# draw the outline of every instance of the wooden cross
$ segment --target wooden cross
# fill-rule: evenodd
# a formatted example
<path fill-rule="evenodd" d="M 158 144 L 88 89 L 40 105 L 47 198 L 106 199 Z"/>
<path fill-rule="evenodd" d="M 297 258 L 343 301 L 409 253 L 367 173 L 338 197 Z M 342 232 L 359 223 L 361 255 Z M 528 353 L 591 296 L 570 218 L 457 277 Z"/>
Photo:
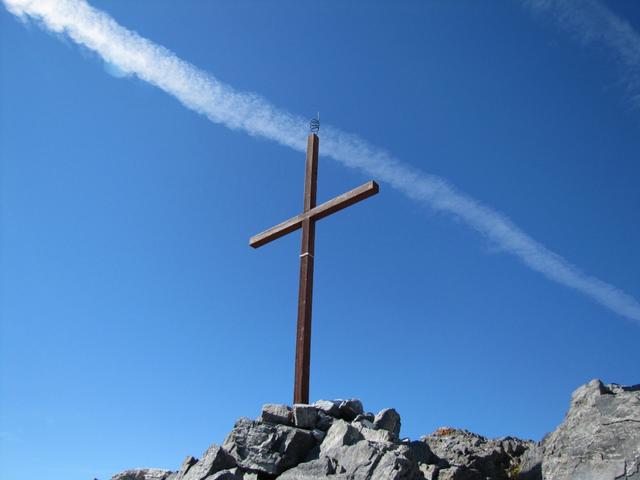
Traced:
<path fill-rule="evenodd" d="M 298 302 L 294 394 L 294 403 L 308 404 L 309 400 L 309 380 L 313 279 L 315 240 L 315 225 L 316 221 L 378 193 L 379 188 L 376 182 L 371 181 L 318 206 L 316 203 L 319 137 L 314 133 L 308 135 L 303 213 L 281 223 L 251 238 L 249 244 L 252 248 L 257 248 L 298 229 L 302 228 L 302 241 L 300 259 L 300 278 Z"/>

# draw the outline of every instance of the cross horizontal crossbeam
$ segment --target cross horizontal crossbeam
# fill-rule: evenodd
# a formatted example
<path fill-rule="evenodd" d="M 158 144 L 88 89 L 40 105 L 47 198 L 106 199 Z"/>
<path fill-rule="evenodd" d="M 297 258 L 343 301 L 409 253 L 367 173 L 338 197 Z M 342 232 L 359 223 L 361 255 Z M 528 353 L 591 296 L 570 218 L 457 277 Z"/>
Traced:
<path fill-rule="evenodd" d="M 273 227 L 250 238 L 249 245 L 255 249 L 266 244 L 298 229 L 301 228 L 303 221 L 307 219 L 314 221 L 321 219 L 378 193 L 379 187 L 375 181 L 370 181 L 358 187 L 337 197 L 296 216 L 289 219 Z"/>

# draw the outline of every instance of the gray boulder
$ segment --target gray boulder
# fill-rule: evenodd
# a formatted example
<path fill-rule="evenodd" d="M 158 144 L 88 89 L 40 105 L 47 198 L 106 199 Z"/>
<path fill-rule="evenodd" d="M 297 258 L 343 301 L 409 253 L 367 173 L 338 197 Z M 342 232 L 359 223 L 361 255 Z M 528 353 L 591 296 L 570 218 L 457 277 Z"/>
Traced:
<path fill-rule="evenodd" d="M 293 405 L 293 421 L 295 426 L 299 428 L 309 429 L 313 429 L 316 425 L 318 417 L 318 410 L 316 407 L 309 405 Z"/>
<path fill-rule="evenodd" d="M 342 477 L 336 474 L 336 463 L 334 460 L 327 457 L 323 457 L 314 460 L 299 464 L 298 466 L 286 471 L 278 477 L 278 480 L 315 480 L 331 476 L 332 480 L 337 480 Z"/>
<path fill-rule="evenodd" d="M 301 462 L 315 445 L 315 439 L 311 432 L 293 427 L 276 424 L 272 424 L 241 418 L 236 424 L 225 440 L 223 447 L 235 460 L 242 469 L 272 475 L 277 475 Z"/>
<path fill-rule="evenodd" d="M 328 431 L 326 436 L 320 447 L 320 456 L 331 456 L 331 452 L 336 449 L 345 446 L 352 445 L 364 439 L 363 435 L 354 427 L 348 423 L 342 420 L 336 420 Z"/>
<path fill-rule="evenodd" d="M 143 468 L 141 469 L 137 469 L 127 470 L 112 476 L 112 480 L 166 480 L 172 472 L 167 470 L 148 468 Z"/>
<path fill-rule="evenodd" d="M 382 449 L 382 455 L 374 469 L 370 478 L 382 480 L 390 479 L 397 480 L 414 479 L 418 473 L 417 464 L 413 461 L 409 449 L 405 446 L 398 446 L 393 448 L 387 447 Z"/>
<path fill-rule="evenodd" d="M 240 473 L 236 467 L 232 469 L 226 469 L 218 472 L 212 475 L 207 477 L 206 480 L 243 480 L 243 475 L 241 471 Z"/>
<path fill-rule="evenodd" d="M 350 399 L 341 401 L 339 407 L 339 416 L 343 419 L 350 422 L 354 420 L 357 416 L 363 413 L 363 406 L 361 401 L 357 399 Z"/>
<path fill-rule="evenodd" d="M 401 421 L 400 416 L 395 409 L 389 408 L 391 409 L 385 409 L 381 411 L 375 416 L 374 421 L 374 426 L 378 429 L 383 429 L 388 431 L 392 433 L 396 438 L 399 437 L 401 425 Z"/>
<path fill-rule="evenodd" d="M 542 473 L 541 469 L 542 461 L 542 447 L 540 443 L 537 443 L 530 446 L 530 448 L 526 450 L 520 459 L 520 472 L 517 480 L 542 480 Z"/>
<path fill-rule="evenodd" d="M 197 459 L 192 456 L 187 456 L 183 462 L 180 468 L 176 473 L 175 476 L 176 480 L 178 479 L 182 479 L 189 469 L 198 462 L 198 459 Z"/>
<path fill-rule="evenodd" d="M 350 423 L 354 424 L 358 423 L 368 428 L 374 429 L 375 427 L 373 423 L 376 417 L 372 414 L 360 414 L 355 417 L 355 419 Z"/>
<path fill-rule="evenodd" d="M 411 457 L 407 447 L 395 445 L 384 445 L 362 440 L 350 445 L 346 445 L 330 449 L 327 456 L 301 464 L 278 477 L 279 480 L 314 480 L 327 477 L 333 480 L 412 480 L 420 478 L 418 469 Z"/>
<path fill-rule="evenodd" d="M 317 415 L 316 428 L 317 428 L 323 431 L 327 432 L 335 420 L 335 418 L 329 415 L 322 410 L 318 410 Z"/>
<path fill-rule="evenodd" d="M 370 426 L 364 423 L 366 420 L 363 422 L 353 422 L 351 425 L 359 431 L 366 440 L 374 442 L 393 442 L 395 439 L 394 435 L 390 432 L 386 430 L 378 430 L 374 428 L 372 424 Z"/>
<path fill-rule="evenodd" d="M 594 380 L 574 391 L 570 409 L 561 425 L 542 441 L 542 463 L 541 468 L 543 478 L 557 480 L 587 480 L 640 479 L 640 385 L 626 387 L 613 384 L 605 385 L 599 380 Z"/>
<path fill-rule="evenodd" d="M 438 478 L 464 479 L 487 478 L 494 480 L 507 480 L 512 478 L 520 468 L 520 458 L 533 443 L 509 437 L 500 439 L 490 440 L 484 437 L 467 431 L 445 427 L 438 430 L 432 434 L 421 439 L 428 444 L 432 452 L 440 459 L 439 465 L 442 469 Z"/>
<path fill-rule="evenodd" d="M 412 458 L 419 464 L 437 464 L 439 460 L 434 454 L 426 443 L 421 441 L 412 441 L 405 443 L 409 450 Z"/>
<path fill-rule="evenodd" d="M 339 402 L 326 400 L 318 400 L 313 405 L 317 407 L 321 411 L 334 418 L 339 418 L 340 410 L 339 406 L 340 404 Z"/>
<path fill-rule="evenodd" d="M 330 457 L 335 462 L 337 474 L 341 474 L 350 480 L 407 480 L 415 478 L 418 473 L 417 465 L 412 461 L 407 447 L 396 445 L 382 444 L 361 440 L 355 444 L 341 447 L 330 451 Z"/>
<path fill-rule="evenodd" d="M 292 425 L 292 414 L 291 409 L 289 406 L 281 404 L 266 404 L 262 406 L 261 416 L 261 420 L 264 422 L 286 425 Z"/>
<path fill-rule="evenodd" d="M 222 470 L 234 467 L 236 464 L 234 459 L 218 446 L 213 444 L 206 450 L 201 459 L 193 464 L 188 456 L 180 470 L 186 473 L 176 476 L 176 480 L 202 480 Z M 191 466 L 187 467 L 190 462 Z"/>

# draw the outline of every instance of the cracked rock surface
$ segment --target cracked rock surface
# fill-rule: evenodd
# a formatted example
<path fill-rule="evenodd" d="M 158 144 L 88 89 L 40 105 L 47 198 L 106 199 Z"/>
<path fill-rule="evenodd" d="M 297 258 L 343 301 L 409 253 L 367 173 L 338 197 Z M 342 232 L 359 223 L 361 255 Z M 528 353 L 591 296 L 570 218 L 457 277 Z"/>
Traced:
<path fill-rule="evenodd" d="M 308 480 L 327 478 L 335 480 L 640 480 L 640 386 L 626 387 L 594 380 L 574 391 L 570 409 L 561 425 L 539 443 L 510 437 L 489 439 L 465 430 L 444 427 L 418 440 L 400 439 L 401 417 L 394 409 L 384 409 L 376 415 L 365 411 L 359 399 L 319 401 L 311 405 L 265 405 L 257 420 L 239 419 L 221 447 L 213 444 L 199 460 L 188 455 L 177 471 L 150 469 L 128 470 L 113 476 L 112 480 Z"/>
<path fill-rule="evenodd" d="M 562 424 L 542 441 L 542 474 L 544 479 L 557 480 L 640 480 L 640 385 L 625 387 L 613 384 L 605 385 L 599 380 L 594 380 L 575 391 L 572 396 L 571 407 Z"/>

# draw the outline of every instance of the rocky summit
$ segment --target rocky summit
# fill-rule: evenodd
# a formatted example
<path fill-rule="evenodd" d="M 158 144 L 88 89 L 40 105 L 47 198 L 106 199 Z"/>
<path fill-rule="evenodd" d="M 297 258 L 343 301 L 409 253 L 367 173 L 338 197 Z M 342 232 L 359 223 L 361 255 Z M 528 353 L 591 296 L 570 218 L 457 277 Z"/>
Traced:
<path fill-rule="evenodd" d="M 310 405 L 264 404 L 260 417 L 254 420 L 243 418 L 239 419 L 221 446 L 211 445 L 199 460 L 189 455 L 178 470 L 142 469 L 128 470 L 113 476 L 112 480 L 307 480 L 326 478 L 343 480 L 640 480 L 640 386 L 626 387 L 594 380 L 573 392 L 570 408 L 562 424 L 539 443 L 512 437 L 490 439 L 464 430 L 444 427 L 417 440 L 401 439 L 401 416 L 393 409 L 386 409 L 376 414 L 365 412 L 360 400 L 323 400 Z"/>

